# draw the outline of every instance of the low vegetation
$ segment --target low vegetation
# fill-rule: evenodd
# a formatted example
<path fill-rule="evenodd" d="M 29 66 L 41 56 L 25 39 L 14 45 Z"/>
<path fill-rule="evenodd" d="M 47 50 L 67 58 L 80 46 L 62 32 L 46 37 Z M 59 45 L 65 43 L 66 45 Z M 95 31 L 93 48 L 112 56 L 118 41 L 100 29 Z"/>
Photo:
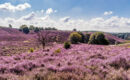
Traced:
<path fill-rule="evenodd" d="M 65 41 L 67 42 L 64 42 L 64 47 L 65 49 L 69 49 L 71 47 L 71 43 L 69 41 Z"/>
<path fill-rule="evenodd" d="M 30 53 L 34 52 L 34 48 L 30 48 L 29 52 L 32 52 Z"/>
<path fill-rule="evenodd" d="M 87 33 L 85 35 L 85 43 L 88 43 L 89 41 L 90 35 L 91 34 Z"/>
<path fill-rule="evenodd" d="M 81 38 L 79 42 L 82 43 L 86 42 L 85 41 L 85 36 L 82 32 L 78 32 L 81 36 Z"/>
<path fill-rule="evenodd" d="M 107 39 L 106 39 L 104 34 L 101 32 L 96 32 L 91 35 L 88 43 L 91 44 L 106 45 L 110 44 L 109 43 Z"/>
<path fill-rule="evenodd" d="M 77 32 L 74 32 L 70 34 L 69 38 L 72 44 L 76 44 L 82 40 L 82 36 Z"/>
<path fill-rule="evenodd" d="M 59 48 L 55 50 L 54 53 L 57 54 L 57 53 L 61 53 L 61 49 Z"/>
<path fill-rule="evenodd" d="M 61 31 L 53 31 L 39 30 L 39 32 L 37 27 L 37 31 L 32 34 L 28 33 L 27 35 L 17 30 L 14 30 L 15 34 L 14 34 L 13 33 L 13 28 L 8 28 L 10 29 L 0 29 L 0 33 L 3 30 L 3 34 L 0 34 L 0 40 L 1 38 L 0 45 L 0 80 L 129 80 L 130 78 L 130 62 L 130 53 L 129 55 L 130 50 L 128 47 L 130 46 L 129 41 L 127 43 L 123 43 L 120 45 L 108 45 L 108 41 L 109 39 L 108 35 L 105 34 L 107 33 L 98 32 L 90 33 L 80 32 L 76 32 L 77 30 L 73 32 Z M 31 33 L 35 28 L 32 26 L 28 27 Z M 5 35 L 7 37 L 7 33 L 11 37 L 6 38 L 5 39 Z M 17 38 L 16 37 L 14 42 L 14 37 L 12 38 L 15 35 Z M 22 39 L 18 37 L 23 37 L 21 36 L 25 37 Z M 9 31 L 5 34 L 4 33 L 5 31 Z M 115 42 L 117 38 L 116 37 Z M 90 44 L 95 44 L 93 45 Z"/>

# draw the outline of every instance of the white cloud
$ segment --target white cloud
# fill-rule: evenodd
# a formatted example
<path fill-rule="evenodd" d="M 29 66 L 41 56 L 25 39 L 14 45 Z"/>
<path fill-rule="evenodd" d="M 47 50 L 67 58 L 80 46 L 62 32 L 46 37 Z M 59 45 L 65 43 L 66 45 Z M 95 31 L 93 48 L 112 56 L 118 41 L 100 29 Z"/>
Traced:
<path fill-rule="evenodd" d="M 28 3 L 20 4 L 16 6 L 15 6 L 10 3 L 3 3 L 5 4 L 0 4 L 0 10 L 9 11 L 13 12 L 18 11 L 22 11 L 28 8 L 31 8 L 31 5 Z"/>
<path fill-rule="evenodd" d="M 45 14 L 40 16 L 38 15 L 41 14 L 36 12 L 32 12 L 28 14 L 17 19 L 13 18 L 10 18 L 8 17 L 4 19 L 0 18 L 0 26 L 8 26 L 8 24 L 12 24 L 14 26 L 12 27 L 17 27 L 17 28 L 21 25 L 23 24 L 39 26 L 40 27 L 55 27 L 62 30 L 71 30 L 75 28 L 78 30 L 86 31 L 89 30 L 103 31 L 110 32 L 130 32 L 130 18 L 129 18 L 114 16 L 107 18 L 107 19 L 102 17 L 92 18 L 88 20 L 82 19 L 74 19 L 70 17 L 65 17 L 57 19 L 55 19 L 50 16 Z M 38 11 L 41 12 L 42 14 L 42 11 Z"/>
<path fill-rule="evenodd" d="M 71 17 L 64 17 L 60 19 L 61 21 L 65 22 L 69 22 L 70 18 Z"/>
<path fill-rule="evenodd" d="M 112 15 L 114 13 L 111 11 L 108 11 L 104 12 L 104 15 Z"/>
<path fill-rule="evenodd" d="M 21 19 L 26 20 L 26 21 L 31 20 L 36 16 L 34 12 L 31 12 L 31 13 L 25 16 L 21 17 Z"/>
<path fill-rule="evenodd" d="M 54 12 L 52 8 L 50 8 L 46 10 L 46 14 L 50 14 Z"/>
<path fill-rule="evenodd" d="M 41 10 L 41 13 L 44 13 L 44 10 Z"/>

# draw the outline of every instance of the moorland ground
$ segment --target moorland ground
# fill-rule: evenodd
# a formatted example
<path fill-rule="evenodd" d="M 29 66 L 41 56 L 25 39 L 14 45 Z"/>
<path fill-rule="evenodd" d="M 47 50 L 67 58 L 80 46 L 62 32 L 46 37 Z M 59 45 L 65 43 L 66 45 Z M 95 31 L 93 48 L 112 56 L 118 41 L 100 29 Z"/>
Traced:
<path fill-rule="evenodd" d="M 69 36 L 70 32 L 62 31 L 50 31 L 52 36 L 59 35 L 59 41 L 48 44 L 44 51 L 42 48 L 39 44 L 37 40 L 37 36 L 36 33 L 33 33 L 25 34 L 15 29 L 3 28 L 1 29 L 0 30 L 0 80 L 129 80 L 130 78 L 130 45 L 129 43 L 125 43 L 117 45 L 93 45 L 84 43 L 74 44 L 71 45 L 70 49 L 66 49 L 62 46 L 64 46 L 63 42 L 66 41 L 68 36 Z M 118 41 L 122 42 L 125 41 L 114 36 L 107 34 L 106 35 L 110 41 Z M 33 51 L 29 51 L 32 47 Z"/>

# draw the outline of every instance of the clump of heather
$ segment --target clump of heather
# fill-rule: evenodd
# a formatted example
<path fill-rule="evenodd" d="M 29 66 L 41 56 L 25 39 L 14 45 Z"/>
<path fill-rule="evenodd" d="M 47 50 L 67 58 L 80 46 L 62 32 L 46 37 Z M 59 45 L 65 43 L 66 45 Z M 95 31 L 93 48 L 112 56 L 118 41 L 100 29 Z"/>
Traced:
<path fill-rule="evenodd" d="M 126 70 L 128 70 L 130 67 L 130 63 L 125 59 L 127 58 L 121 57 L 120 56 L 115 58 L 109 63 L 111 64 L 108 64 L 116 69 L 122 68 Z"/>
<path fill-rule="evenodd" d="M 128 66 L 130 61 L 130 54 L 129 56 L 130 49 L 126 47 L 115 46 L 93 45 L 83 44 L 73 45 L 73 43 L 71 49 L 69 49 L 67 50 L 63 48 L 63 44 L 56 44 L 52 47 L 53 46 L 47 48 L 51 49 L 49 51 L 45 51 L 41 50 L 34 52 L 30 54 L 24 53 L 12 56 L 0 56 L 0 75 L 9 74 L 7 73 L 12 74 L 18 76 L 18 79 L 17 78 L 11 79 L 10 80 L 54 80 L 54 78 L 57 80 L 59 79 L 60 80 L 63 78 L 65 80 L 69 80 L 71 79 L 76 80 L 117 80 L 119 79 L 128 80 L 130 79 L 126 77 L 129 77 L 130 70 Z M 121 67 L 122 69 L 123 70 L 119 72 L 122 73 L 123 71 L 123 74 L 119 75 L 112 71 L 116 71 L 120 70 Z M 52 73 L 47 75 L 46 74 L 43 73 Z M 110 64 L 115 64 L 114 66 Z M 34 75 L 37 73 L 38 73 L 38 75 Z M 69 76 L 70 79 L 68 79 L 68 77 L 66 77 Z M 115 66 L 116 64 L 117 68 Z M 117 74 L 115 75 L 114 77 L 114 74 Z M 66 76 L 64 76 L 64 75 L 68 75 Z M 115 77 L 116 75 L 118 76 L 116 77 Z M 77 75 L 78 77 L 78 78 L 76 77 Z M 56 55 L 55 53 L 56 51 Z M 20 79 L 19 77 L 20 75 Z"/>
<path fill-rule="evenodd" d="M 129 77 L 126 75 L 129 75 L 125 73 L 127 72 L 123 71 L 123 69 L 118 69 L 120 70 L 113 70 L 108 73 L 110 74 L 107 74 L 106 79 L 107 80 L 129 80 Z"/>

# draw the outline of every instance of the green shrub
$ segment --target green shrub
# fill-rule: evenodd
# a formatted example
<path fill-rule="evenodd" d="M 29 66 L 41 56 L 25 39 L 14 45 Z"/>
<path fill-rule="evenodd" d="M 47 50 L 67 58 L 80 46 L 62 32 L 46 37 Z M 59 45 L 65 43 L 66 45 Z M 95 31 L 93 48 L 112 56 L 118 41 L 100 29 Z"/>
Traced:
<path fill-rule="evenodd" d="M 34 30 L 34 32 L 38 33 L 40 31 L 38 27 L 37 26 Z"/>
<path fill-rule="evenodd" d="M 69 49 L 71 45 L 71 43 L 67 41 L 68 42 L 64 42 L 64 47 L 65 49 Z"/>
<path fill-rule="evenodd" d="M 106 39 L 104 34 L 101 32 L 96 32 L 91 35 L 88 43 L 91 44 L 95 44 L 104 45 L 108 45 L 109 43 L 107 39 Z"/>
<path fill-rule="evenodd" d="M 57 54 L 57 53 L 61 53 L 61 49 L 59 48 L 55 50 L 54 53 Z"/>
<path fill-rule="evenodd" d="M 29 52 L 32 52 L 30 53 L 34 52 L 34 48 L 30 48 Z"/>
<path fill-rule="evenodd" d="M 86 33 L 85 36 L 85 43 L 88 43 L 89 42 L 90 34 Z"/>
<path fill-rule="evenodd" d="M 82 37 L 78 32 L 74 32 L 70 34 L 69 38 L 71 43 L 73 44 L 77 44 L 79 41 L 80 43 L 80 41 Z"/>
<path fill-rule="evenodd" d="M 20 27 L 20 31 L 21 31 L 26 34 L 28 34 L 30 32 L 28 26 L 27 25 L 23 25 L 21 26 Z"/>
<path fill-rule="evenodd" d="M 77 32 L 81 35 L 81 39 L 80 42 L 83 43 L 85 42 L 85 35 L 81 32 Z"/>

